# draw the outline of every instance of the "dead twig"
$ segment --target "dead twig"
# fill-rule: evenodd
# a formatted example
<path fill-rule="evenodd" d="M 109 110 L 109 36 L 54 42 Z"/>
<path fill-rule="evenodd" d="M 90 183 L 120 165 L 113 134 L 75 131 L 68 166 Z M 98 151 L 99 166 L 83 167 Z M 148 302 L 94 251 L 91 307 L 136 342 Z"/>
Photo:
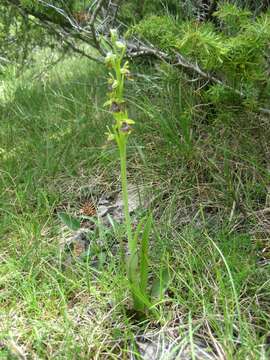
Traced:
<path fill-rule="evenodd" d="M 105 53 L 101 46 L 100 47 L 100 43 L 96 35 L 96 29 L 94 25 L 97 17 L 105 0 L 100 0 L 97 4 L 97 5 L 95 9 L 92 14 L 91 18 L 90 19 L 90 28 L 92 33 L 94 44 L 97 49 L 101 54 L 101 55 L 105 55 Z"/>

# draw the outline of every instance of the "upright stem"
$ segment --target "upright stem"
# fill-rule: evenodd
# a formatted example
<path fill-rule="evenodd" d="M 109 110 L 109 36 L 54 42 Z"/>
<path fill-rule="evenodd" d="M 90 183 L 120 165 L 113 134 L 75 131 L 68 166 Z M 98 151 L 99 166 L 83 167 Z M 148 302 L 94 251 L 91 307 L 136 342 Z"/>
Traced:
<path fill-rule="evenodd" d="M 122 194 L 123 198 L 124 212 L 128 241 L 128 245 L 131 255 L 133 255 L 135 250 L 137 249 L 133 249 L 132 235 L 132 231 L 131 220 L 129 212 L 128 195 L 127 181 L 127 177 L 126 156 L 126 139 L 122 138 L 119 145 L 121 169 Z"/>
<path fill-rule="evenodd" d="M 112 131 L 108 133 L 116 142 L 118 146 L 120 157 L 122 194 L 126 232 L 128 240 L 128 250 L 129 254 L 127 257 L 127 276 L 131 290 L 135 309 L 142 311 L 144 308 L 144 302 L 141 301 L 140 296 L 140 284 L 138 280 L 139 273 L 137 247 L 137 237 L 133 236 L 131 218 L 129 212 L 128 190 L 127 181 L 127 142 L 128 136 L 131 131 L 130 125 L 134 124 L 133 120 L 129 119 L 127 110 L 125 109 L 124 90 L 125 79 L 129 73 L 128 64 L 126 61 L 122 67 L 122 62 L 124 58 L 126 49 L 125 45 L 118 41 L 117 40 L 117 34 L 115 30 L 111 30 L 111 34 L 113 47 L 113 53 L 109 53 L 106 59 L 107 64 L 109 68 L 113 68 L 114 74 L 110 74 L 109 85 L 110 83 L 112 89 L 109 94 L 109 99 L 108 103 L 112 109 L 116 106 L 117 111 L 112 110 L 115 122 Z M 124 247 L 122 247 L 122 253 L 124 256 Z"/>
<path fill-rule="evenodd" d="M 128 240 L 129 255 L 127 259 L 127 274 L 129 282 L 134 286 L 137 286 L 137 280 L 136 282 L 138 267 L 137 269 L 136 250 L 136 243 L 132 235 L 132 231 L 131 220 L 129 212 L 128 196 L 127 179 L 126 154 L 126 138 L 121 138 L 121 134 L 119 143 L 118 143 L 120 155 L 121 169 L 122 194 L 123 200 L 125 220 Z M 134 306 L 135 309 L 141 311 L 144 309 L 144 305 L 134 292 L 134 290 L 131 290 L 133 298 Z"/>

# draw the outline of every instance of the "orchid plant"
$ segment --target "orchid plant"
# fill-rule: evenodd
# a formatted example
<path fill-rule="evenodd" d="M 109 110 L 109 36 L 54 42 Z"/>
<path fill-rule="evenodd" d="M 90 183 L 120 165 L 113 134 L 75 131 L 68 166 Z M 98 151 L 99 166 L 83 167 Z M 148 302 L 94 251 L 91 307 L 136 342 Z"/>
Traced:
<path fill-rule="evenodd" d="M 136 312 L 145 313 L 147 309 L 158 316 L 154 302 L 155 299 L 159 303 L 169 283 L 169 274 L 167 269 L 160 269 L 160 273 L 156 280 L 152 282 L 152 288 L 150 294 L 148 292 L 149 268 L 148 252 L 149 250 L 149 243 L 152 227 L 152 215 L 150 214 L 140 220 L 135 228 L 133 228 L 129 210 L 129 203 L 127 173 L 127 145 L 129 137 L 132 132 L 135 122 L 129 118 L 124 93 L 126 80 L 131 80 L 128 61 L 125 61 L 126 51 L 126 46 L 124 42 L 120 41 L 116 30 L 111 30 L 111 46 L 106 57 L 105 62 L 109 70 L 108 84 L 109 86 L 108 99 L 104 105 L 108 107 L 114 119 L 113 125 L 107 130 L 108 140 L 115 141 L 119 151 L 121 170 L 121 182 L 125 224 L 128 243 L 128 253 L 126 257 L 126 273 L 133 301 L 133 307 Z M 72 230 L 77 231 L 80 227 L 80 221 L 68 214 L 60 212 L 59 217 L 62 222 Z M 120 244 L 122 255 L 126 252 L 123 244 Z"/>
<path fill-rule="evenodd" d="M 136 230 L 133 231 L 129 208 L 127 177 L 127 145 L 128 139 L 132 131 L 132 127 L 135 123 L 128 115 L 124 94 L 125 81 L 131 79 L 128 61 L 124 60 L 126 52 L 126 45 L 118 39 L 117 30 L 111 30 L 111 37 L 112 51 L 108 52 L 106 59 L 106 64 L 110 71 L 108 81 L 109 88 L 108 99 L 104 105 L 109 107 L 115 121 L 112 127 L 108 129 L 108 139 L 116 142 L 119 152 L 121 168 L 121 181 L 126 231 L 128 243 L 127 270 L 127 275 L 134 303 L 134 309 L 138 311 L 143 311 L 147 308 L 150 308 L 152 305 L 147 295 L 148 272 L 149 268 L 148 256 L 149 240 L 152 224 L 152 217 L 149 215 L 138 223 Z"/>

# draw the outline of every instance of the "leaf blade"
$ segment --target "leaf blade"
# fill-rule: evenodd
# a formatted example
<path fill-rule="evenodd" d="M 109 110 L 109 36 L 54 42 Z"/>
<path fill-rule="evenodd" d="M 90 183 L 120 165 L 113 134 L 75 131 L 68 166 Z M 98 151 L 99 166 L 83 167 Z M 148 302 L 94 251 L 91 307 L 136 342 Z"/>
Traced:
<path fill-rule="evenodd" d="M 149 215 L 146 221 L 143 232 L 141 241 L 140 262 L 140 287 L 143 294 L 146 294 L 147 288 L 148 276 L 149 270 L 148 249 L 149 251 L 149 239 L 151 231 L 152 225 L 152 215 Z"/>
<path fill-rule="evenodd" d="M 60 212 L 62 213 L 58 213 L 58 216 L 62 223 L 68 227 L 70 229 L 74 231 L 79 230 L 80 228 L 80 221 L 74 217 L 64 212 Z"/>

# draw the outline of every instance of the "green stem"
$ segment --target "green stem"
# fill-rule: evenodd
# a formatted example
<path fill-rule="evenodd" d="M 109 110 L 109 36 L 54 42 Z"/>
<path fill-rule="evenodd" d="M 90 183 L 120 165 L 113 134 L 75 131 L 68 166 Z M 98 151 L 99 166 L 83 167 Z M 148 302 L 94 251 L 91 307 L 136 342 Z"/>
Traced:
<path fill-rule="evenodd" d="M 121 169 L 121 176 L 122 194 L 124 214 L 129 255 L 127 257 L 127 275 L 133 299 L 135 310 L 143 311 L 145 305 L 141 298 L 142 296 L 140 289 L 140 283 L 138 280 L 139 273 L 137 247 L 137 238 L 135 234 L 133 235 L 131 219 L 129 211 L 128 189 L 127 178 L 127 139 L 129 134 L 125 131 L 125 127 L 128 117 L 127 111 L 113 112 L 115 123 L 113 127 L 113 133 L 119 150 Z M 112 80 L 114 84 L 116 79 L 116 87 L 113 88 L 110 94 L 110 99 L 120 104 L 124 102 L 124 97 L 125 71 L 128 71 L 127 64 L 122 67 L 122 63 L 125 53 L 126 47 L 117 45 L 115 32 L 111 32 L 114 52 L 114 57 L 109 58 L 108 66 L 109 65 L 114 68 L 115 75 Z M 122 246 L 122 254 L 124 254 L 125 250 Z"/>
<path fill-rule="evenodd" d="M 136 279 L 137 275 L 138 267 L 136 256 L 136 241 L 133 237 L 132 232 L 131 218 L 129 212 L 128 192 L 127 181 L 126 151 L 126 139 L 121 133 L 118 139 L 118 144 L 120 156 L 121 170 L 122 195 L 123 199 L 125 222 L 128 240 L 129 255 L 127 259 L 127 275 L 131 286 L 137 287 L 137 283 Z M 134 303 L 134 307 L 136 310 L 141 311 L 144 309 L 144 305 L 137 296 L 133 289 L 131 290 L 132 294 Z"/>
<path fill-rule="evenodd" d="M 123 138 L 120 140 L 119 149 L 120 153 L 121 171 L 122 192 L 124 209 L 125 222 L 126 226 L 128 241 L 128 245 L 131 255 L 133 255 L 135 250 L 137 249 L 133 249 L 132 232 L 131 220 L 129 212 L 128 195 L 127 180 L 127 176 L 126 155 L 126 140 L 127 139 Z"/>

